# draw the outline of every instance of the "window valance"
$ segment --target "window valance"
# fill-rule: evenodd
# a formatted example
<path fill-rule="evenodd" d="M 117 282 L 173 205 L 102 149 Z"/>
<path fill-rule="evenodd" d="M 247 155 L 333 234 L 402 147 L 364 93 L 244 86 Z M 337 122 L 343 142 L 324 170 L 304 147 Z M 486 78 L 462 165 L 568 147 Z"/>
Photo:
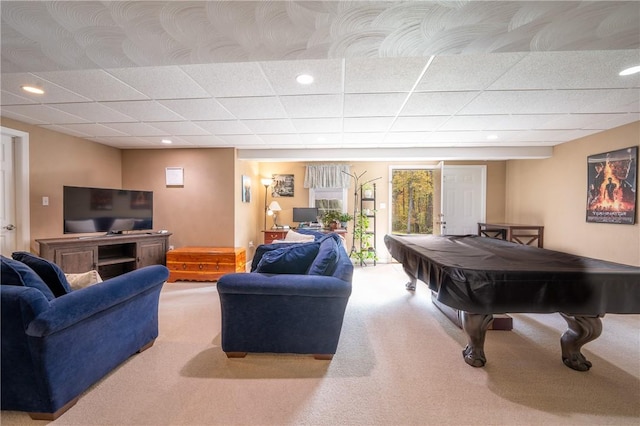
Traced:
<path fill-rule="evenodd" d="M 305 174 L 304 187 L 307 188 L 349 188 L 350 180 L 350 165 L 334 164 L 326 164 L 324 165 L 307 165 Z"/>

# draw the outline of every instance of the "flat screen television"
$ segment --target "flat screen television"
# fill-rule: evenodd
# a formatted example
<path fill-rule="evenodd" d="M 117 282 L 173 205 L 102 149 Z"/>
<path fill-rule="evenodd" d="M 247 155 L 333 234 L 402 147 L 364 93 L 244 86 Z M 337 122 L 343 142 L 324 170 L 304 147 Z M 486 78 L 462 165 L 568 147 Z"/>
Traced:
<path fill-rule="evenodd" d="M 105 232 L 111 234 L 117 234 L 123 231 L 142 230 L 153 230 L 153 191 L 94 188 L 86 187 L 64 186 L 63 191 L 63 207 L 64 233 L 76 233 Z"/>
<path fill-rule="evenodd" d="M 309 224 L 314 223 L 318 221 L 319 209 L 314 207 L 303 208 L 301 207 L 293 207 L 293 222 L 297 222 L 301 224 Z"/>

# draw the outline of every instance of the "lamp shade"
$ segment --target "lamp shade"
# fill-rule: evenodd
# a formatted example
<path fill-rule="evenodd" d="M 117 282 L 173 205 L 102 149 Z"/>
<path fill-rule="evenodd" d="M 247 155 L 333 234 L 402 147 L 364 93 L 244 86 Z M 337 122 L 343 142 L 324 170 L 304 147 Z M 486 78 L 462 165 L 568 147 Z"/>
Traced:
<path fill-rule="evenodd" d="M 272 201 L 269 205 L 269 210 L 274 211 L 281 211 L 282 209 L 278 202 L 276 201 Z"/>
<path fill-rule="evenodd" d="M 271 185 L 273 180 L 268 178 L 262 178 L 261 181 L 262 185 L 267 186 Z"/>

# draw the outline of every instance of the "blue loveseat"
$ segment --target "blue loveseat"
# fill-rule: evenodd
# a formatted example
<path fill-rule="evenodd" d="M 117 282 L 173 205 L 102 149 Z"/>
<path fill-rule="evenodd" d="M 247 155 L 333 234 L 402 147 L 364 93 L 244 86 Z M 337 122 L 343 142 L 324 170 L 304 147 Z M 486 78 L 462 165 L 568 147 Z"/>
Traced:
<path fill-rule="evenodd" d="M 315 241 L 303 243 L 262 245 L 257 248 L 250 273 L 235 273 L 222 276 L 216 285 L 220 298 L 222 317 L 222 332 L 221 336 L 222 350 L 230 357 L 243 357 L 248 353 L 284 353 L 313 354 L 316 359 L 331 359 L 336 352 L 346 308 L 351 291 L 353 267 L 339 235 L 315 233 Z"/>
<path fill-rule="evenodd" d="M 13 253 L 13 259 L 1 256 L 2 272 L 0 289 L 1 329 L 1 410 L 27 411 L 35 419 L 54 420 L 75 404 L 83 392 L 132 355 L 151 346 L 158 334 L 158 304 L 160 291 L 168 276 L 168 268 L 158 265 L 145 267 L 79 290 L 72 290 L 61 270 L 56 265 L 28 253 Z"/>

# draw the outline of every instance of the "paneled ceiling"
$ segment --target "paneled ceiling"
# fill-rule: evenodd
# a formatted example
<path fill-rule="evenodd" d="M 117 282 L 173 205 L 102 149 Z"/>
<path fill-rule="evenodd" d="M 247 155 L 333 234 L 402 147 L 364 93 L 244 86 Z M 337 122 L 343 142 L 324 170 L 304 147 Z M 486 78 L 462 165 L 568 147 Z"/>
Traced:
<path fill-rule="evenodd" d="M 516 157 L 550 152 L 550 147 L 640 119 L 640 74 L 620 76 L 619 71 L 640 64 L 640 2 L 596 1 L 459 1 L 225 1 L 1 1 L 1 112 L 3 116 L 119 148 L 236 147 L 248 158 L 266 158 L 288 152 L 304 156 L 323 148 L 329 157 L 354 156 L 358 149 L 414 158 L 421 149 L 447 153 L 479 149 Z M 43 95 L 28 94 L 20 89 L 25 84 L 37 85 L 46 91 Z M 304 73 L 314 76 L 313 84 L 301 85 L 294 78 Z"/>

